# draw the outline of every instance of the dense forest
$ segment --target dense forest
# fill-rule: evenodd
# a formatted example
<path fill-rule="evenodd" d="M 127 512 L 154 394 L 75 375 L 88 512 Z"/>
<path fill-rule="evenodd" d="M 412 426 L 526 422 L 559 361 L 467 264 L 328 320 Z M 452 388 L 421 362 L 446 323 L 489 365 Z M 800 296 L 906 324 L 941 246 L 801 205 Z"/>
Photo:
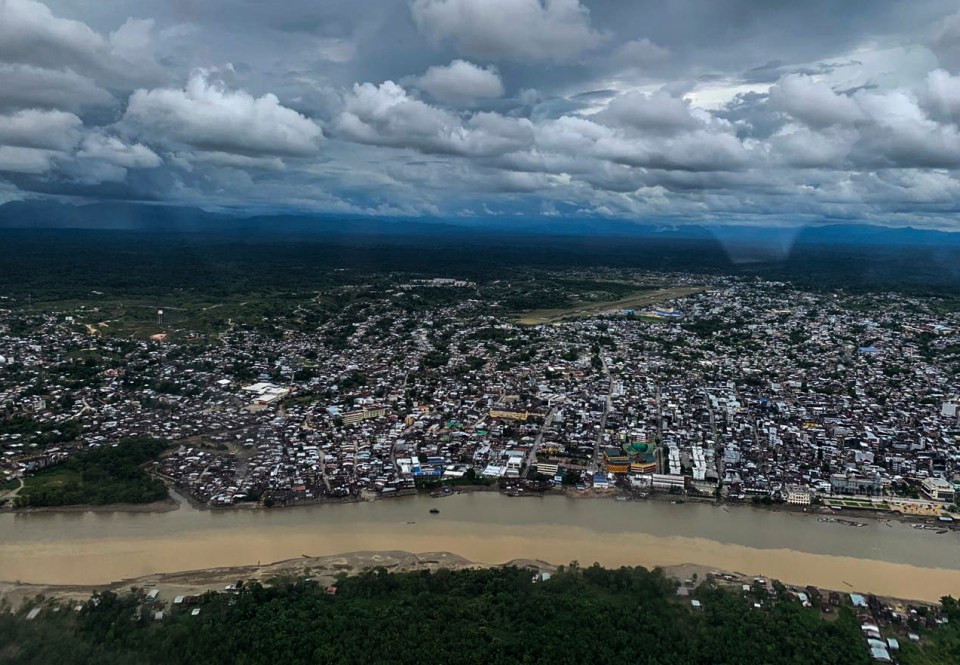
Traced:
<path fill-rule="evenodd" d="M 141 466 L 154 459 L 169 445 L 166 441 L 149 438 L 121 440 L 117 445 L 89 450 L 69 457 L 63 462 L 40 470 L 26 478 L 25 485 L 15 500 L 16 507 L 34 507 L 80 505 L 101 505 L 115 503 L 148 503 L 168 498 L 167 488 L 161 480 L 151 477 Z"/>
<path fill-rule="evenodd" d="M 699 609 L 674 594 L 675 584 L 658 572 L 638 568 L 604 569 L 596 565 L 585 569 L 573 565 L 540 582 L 530 570 L 518 568 L 402 573 L 372 571 L 338 581 L 335 595 L 313 581 L 277 581 L 269 588 L 250 582 L 236 595 L 206 593 L 195 607 L 167 609 L 161 621 L 153 616 L 164 605 L 143 603 L 143 590 L 120 595 L 105 591 L 79 610 L 53 612 L 50 602 L 34 621 L 23 620 L 26 610 L 0 615 L 0 658 L 9 664 L 154 663 L 172 664 L 337 663 L 543 663 L 578 665 L 591 662 L 669 665 L 710 664 L 868 665 L 871 661 L 855 615 L 845 607 L 830 621 L 784 595 L 756 610 L 753 598 L 704 584 L 694 593 L 703 606 Z M 915 647 L 903 653 L 903 663 L 956 663 L 959 617 L 955 601 L 944 607 L 955 621 L 921 651 Z"/>
<path fill-rule="evenodd" d="M 619 237 L 586 235 L 574 236 L 502 232 L 470 231 L 442 226 L 357 223 L 335 225 L 320 222 L 285 230 L 281 224 L 271 230 L 224 226 L 186 232 L 174 230 L 138 231 L 59 229 L 0 229 L 0 246 L 4 246 L 4 270 L 0 272 L 0 296 L 37 302 L 88 298 L 93 290 L 107 297 L 163 298 L 174 294 L 222 298 L 268 293 L 277 296 L 343 283 L 363 274 L 405 273 L 484 280 L 518 277 L 518 271 L 600 267 L 739 275 L 791 280 L 802 288 L 889 289 L 944 295 L 954 294 L 960 279 L 960 244 L 953 241 L 938 243 L 894 236 L 887 241 L 851 232 L 849 240 L 833 242 L 830 237 L 799 235 L 788 254 L 759 251 L 771 242 L 749 236 L 732 241 L 703 230 L 672 234 L 649 232 Z M 755 245 L 760 249 L 747 261 L 741 254 Z M 538 296 L 536 306 L 552 306 Z"/>

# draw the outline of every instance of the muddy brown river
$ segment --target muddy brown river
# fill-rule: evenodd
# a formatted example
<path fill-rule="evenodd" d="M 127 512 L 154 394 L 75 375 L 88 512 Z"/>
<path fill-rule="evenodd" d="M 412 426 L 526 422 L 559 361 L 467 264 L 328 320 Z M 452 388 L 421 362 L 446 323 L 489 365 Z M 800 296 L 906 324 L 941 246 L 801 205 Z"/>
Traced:
<path fill-rule="evenodd" d="M 165 513 L 41 513 L 0 515 L 0 580 L 55 584 L 98 584 L 155 573 L 270 562 L 304 556 L 318 556 L 364 550 L 449 551 L 479 562 L 496 563 L 518 558 L 534 558 L 556 563 L 600 563 L 607 566 L 692 564 L 777 578 L 789 584 L 807 584 L 836 589 L 852 589 L 905 598 L 936 600 L 945 593 L 960 597 L 960 531 L 917 530 L 906 524 L 855 516 L 865 527 L 818 522 L 816 515 L 701 504 L 674 505 L 663 501 L 620 501 L 558 497 L 512 498 L 495 493 L 471 493 L 436 499 L 418 496 L 363 503 L 309 506 L 276 510 L 201 511 L 183 504 L 179 510 Z"/>

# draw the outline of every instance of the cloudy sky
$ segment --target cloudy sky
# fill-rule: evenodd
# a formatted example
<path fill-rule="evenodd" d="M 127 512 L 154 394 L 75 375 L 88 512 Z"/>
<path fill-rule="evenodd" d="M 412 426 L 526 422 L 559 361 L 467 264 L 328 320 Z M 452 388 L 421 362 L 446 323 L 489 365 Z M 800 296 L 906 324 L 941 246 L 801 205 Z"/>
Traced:
<path fill-rule="evenodd" d="M 249 211 L 293 210 L 419 216 L 563 215 L 645 221 L 769 224 L 851 220 L 960 230 L 960 15 L 956 1 L 931 0 L 848 2 L 805 0 L 335 0 L 0 0 L 0 201 L 45 197 L 74 201 L 150 201 Z"/>

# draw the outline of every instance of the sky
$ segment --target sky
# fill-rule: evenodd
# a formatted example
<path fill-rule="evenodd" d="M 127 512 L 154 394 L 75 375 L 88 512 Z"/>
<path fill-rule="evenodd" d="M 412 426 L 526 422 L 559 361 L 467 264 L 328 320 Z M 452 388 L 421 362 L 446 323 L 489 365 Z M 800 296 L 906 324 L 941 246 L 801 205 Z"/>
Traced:
<path fill-rule="evenodd" d="M 960 230 L 960 6 L 941 0 L 846 2 L 811 0 L 309 0 L 0 0 L 0 201 L 46 198 L 70 202 L 139 201 L 249 212 L 318 212 L 384 216 L 609 218 L 635 222 L 782 225 L 837 221 Z"/>

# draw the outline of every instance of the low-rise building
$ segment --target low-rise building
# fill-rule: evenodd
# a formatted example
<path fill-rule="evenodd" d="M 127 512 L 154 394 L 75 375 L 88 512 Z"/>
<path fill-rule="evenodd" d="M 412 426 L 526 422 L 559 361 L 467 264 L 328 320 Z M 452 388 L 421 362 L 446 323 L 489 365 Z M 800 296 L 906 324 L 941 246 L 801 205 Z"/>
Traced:
<path fill-rule="evenodd" d="M 937 477 L 931 477 L 923 480 L 921 485 L 923 492 L 933 500 L 947 502 L 953 502 L 956 495 L 953 485 L 944 479 Z"/>

